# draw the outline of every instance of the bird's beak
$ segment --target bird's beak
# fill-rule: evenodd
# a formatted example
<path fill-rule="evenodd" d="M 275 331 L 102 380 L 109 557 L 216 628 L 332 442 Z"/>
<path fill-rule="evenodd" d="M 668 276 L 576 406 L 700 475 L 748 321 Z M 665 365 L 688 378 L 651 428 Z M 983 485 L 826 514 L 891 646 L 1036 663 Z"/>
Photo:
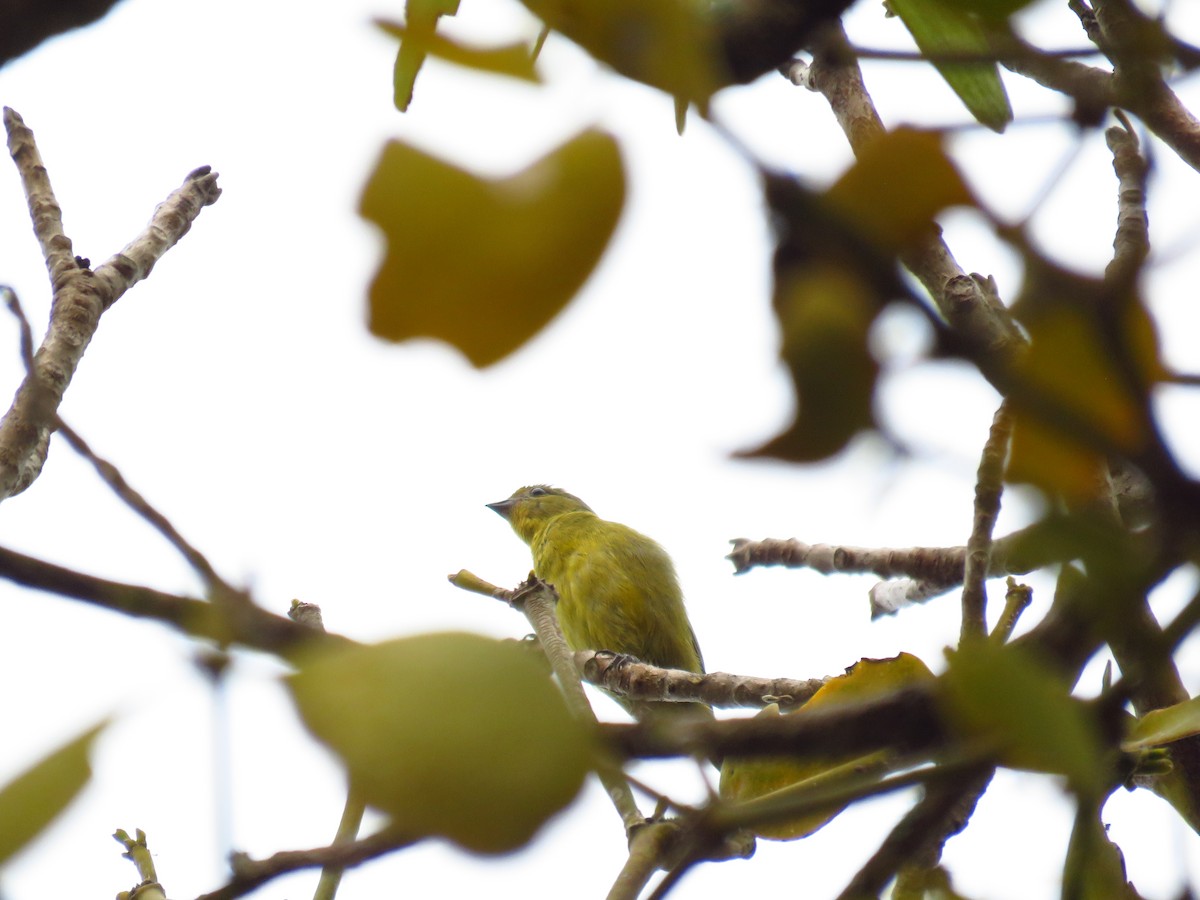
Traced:
<path fill-rule="evenodd" d="M 516 501 L 509 497 L 508 499 L 486 504 L 487 508 L 492 510 L 507 520 L 511 519 L 511 513 Z"/>

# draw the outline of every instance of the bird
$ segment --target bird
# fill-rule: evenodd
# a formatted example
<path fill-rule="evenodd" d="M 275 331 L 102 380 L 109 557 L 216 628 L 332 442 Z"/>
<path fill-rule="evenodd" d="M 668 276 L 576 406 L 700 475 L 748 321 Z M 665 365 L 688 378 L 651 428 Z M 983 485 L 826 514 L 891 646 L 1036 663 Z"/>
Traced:
<path fill-rule="evenodd" d="M 558 595 L 557 617 L 567 644 L 573 649 L 607 650 L 634 657 L 651 665 L 703 674 L 705 670 L 699 646 L 685 608 L 682 591 L 671 558 L 657 542 L 625 525 L 601 519 L 582 499 L 560 488 L 539 484 L 519 488 L 507 499 L 485 505 L 506 519 L 520 538 L 530 547 L 536 576 L 554 587 Z M 615 697 L 635 718 L 664 715 L 713 716 L 708 706 L 700 702 L 636 701 Z"/>

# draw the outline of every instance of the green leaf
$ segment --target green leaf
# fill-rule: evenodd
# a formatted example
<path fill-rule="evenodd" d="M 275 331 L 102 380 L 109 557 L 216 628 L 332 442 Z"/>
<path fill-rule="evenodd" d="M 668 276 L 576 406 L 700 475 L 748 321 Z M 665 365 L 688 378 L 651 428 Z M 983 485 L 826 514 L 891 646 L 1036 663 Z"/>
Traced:
<path fill-rule="evenodd" d="M 438 19 L 443 15 L 453 16 L 458 12 L 459 0 L 406 0 L 407 39 L 401 43 L 394 67 L 394 103 L 401 112 L 406 111 L 411 102 L 415 81 L 426 56 L 428 45 L 432 42 Z"/>
<path fill-rule="evenodd" d="M 1140 895 L 1128 886 L 1123 856 L 1120 850 L 1108 837 L 1096 806 L 1080 802 L 1064 865 L 1062 897 L 1072 900 L 1140 900 Z"/>
<path fill-rule="evenodd" d="M 1001 21 L 1032 4 L 1035 0 L 942 0 L 945 5 L 967 13 L 973 13 L 986 20 L 993 21 Z"/>
<path fill-rule="evenodd" d="M 360 213 L 381 227 L 387 238 L 387 255 L 370 288 L 369 326 L 373 334 L 392 341 L 431 336 L 453 344 L 477 367 L 489 366 L 514 351 L 550 321 L 577 292 L 597 264 L 615 228 L 626 196 L 623 167 L 615 140 L 605 133 L 588 129 L 516 175 L 494 180 L 479 177 L 395 140 L 387 145 L 362 196 Z"/>
<path fill-rule="evenodd" d="M 540 83 L 529 48 L 522 43 L 490 48 L 476 48 L 466 46 L 432 32 L 417 32 L 402 24 L 385 20 L 376 20 L 375 24 L 386 33 L 401 39 L 402 44 L 409 44 L 424 55 L 431 55 L 448 62 L 486 73 L 504 75 L 536 83 Z M 411 83 L 407 91 L 411 99 Z"/>
<path fill-rule="evenodd" d="M 43 831 L 68 805 L 92 777 L 89 756 L 93 741 L 107 723 L 102 721 L 54 751 L 0 789 L 0 863 L 5 862 Z"/>
<path fill-rule="evenodd" d="M 708 3 L 695 0 L 522 0 L 525 6 L 549 27 L 576 42 L 596 59 L 605 63 L 623 75 L 664 90 L 684 103 L 695 103 L 705 112 L 712 94 L 731 80 L 718 63 L 721 57 Z"/>
<path fill-rule="evenodd" d="M 1200 733 L 1200 697 L 1196 697 L 1163 709 L 1152 710 L 1135 720 L 1126 738 L 1121 744 L 1121 749 L 1130 752 L 1168 744 Z"/>
<path fill-rule="evenodd" d="M 1093 710 L 1070 695 L 1058 674 L 1021 647 L 980 641 L 964 644 L 949 657 L 949 667 L 941 679 L 940 697 L 945 715 L 966 743 L 979 742 L 996 752 L 1003 763 L 1011 767 L 1065 775 L 1071 788 L 1081 797 L 1097 799 L 1105 795 L 1110 781 L 1103 743 Z"/>
<path fill-rule="evenodd" d="M 929 57 L 938 71 L 978 122 L 1001 133 L 1014 116 L 996 63 L 992 61 L 958 62 L 944 61 L 947 57 L 977 55 L 986 57 L 993 52 L 985 30 L 979 19 L 969 11 L 945 0 L 889 0 L 889 5 L 905 24 L 922 53 Z"/>
<path fill-rule="evenodd" d="M 474 852 L 507 853 L 524 845 L 551 816 L 573 801 L 593 758 L 588 732 L 571 717 L 556 686 L 522 648 L 471 634 L 441 632 L 338 651 L 317 658 L 288 679 L 294 700 L 308 729 L 341 758 L 366 802 L 390 814 L 397 826 L 417 836 L 441 835 Z"/>
<path fill-rule="evenodd" d="M 905 865 L 898 873 L 891 895 L 891 900 L 968 900 L 963 895 L 954 890 L 947 870 L 942 866 L 925 867 L 918 865 Z"/>

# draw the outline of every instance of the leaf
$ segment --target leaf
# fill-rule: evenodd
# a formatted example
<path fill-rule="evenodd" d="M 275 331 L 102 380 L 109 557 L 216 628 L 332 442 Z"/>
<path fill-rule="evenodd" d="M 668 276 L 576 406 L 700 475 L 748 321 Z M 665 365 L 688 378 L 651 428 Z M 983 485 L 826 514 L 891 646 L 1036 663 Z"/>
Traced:
<path fill-rule="evenodd" d="M 997 132 L 1002 132 L 1012 120 L 1013 114 L 996 62 L 986 59 L 993 51 L 983 26 L 971 10 L 945 0 L 889 0 L 889 6 L 902 20 L 922 53 L 929 57 L 935 67 L 977 121 Z M 977 55 L 985 57 L 984 61 L 954 62 L 943 60 L 956 55 L 964 56 Z"/>
<path fill-rule="evenodd" d="M 416 78 L 426 56 L 428 45 L 432 42 L 437 22 L 442 15 L 454 16 L 458 12 L 459 0 L 406 0 L 407 39 L 401 43 L 394 66 L 394 105 L 402 112 L 406 111 L 411 102 Z"/>
<path fill-rule="evenodd" d="M 1135 720 L 1126 738 L 1121 744 L 1121 749 L 1130 752 L 1168 744 L 1200 733 L 1200 697 L 1195 697 L 1189 700 L 1161 709 L 1151 710 Z"/>
<path fill-rule="evenodd" d="M 1078 796 L 1097 799 L 1105 794 L 1109 780 L 1103 744 L 1093 710 L 1071 696 L 1058 675 L 1024 649 L 1013 645 L 997 645 L 984 640 L 963 645 L 949 657 L 949 667 L 941 679 L 940 696 L 945 716 L 966 742 L 981 742 L 995 751 L 1004 764 L 1016 768 L 1062 774 Z"/>
<path fill-rule="evenodd" d="M 525 44 L 520 43 L 491 48 L 476 48 L 466 46 L 432 32 L 425 33 L 412 30 L 405 25 L 385 20 L 376 20 L 375 24 L 386 33 L 401 39 L 403 45 L 408 44 L 423 55 L 432 55 L 445 61 L 482 72 L 504 75 L 536 83 L 540 83 L 529 48 Z M 408 96 L 411 100 L 411 83 L 408 83 Z"/>
<path fill-rule="evenodd" d="M 898 873 L 891 895 L 891 900 L 967 900 L 964 896 L 954 890 L 947 870 L 942 866 L 925 867 L 913 864 L 904 866 Z"/>
<path fill-rule="evenodd" d="M 1013 14 L 1031 5 L 1035 0 L 942 0 L 945 6 L 969 13 L 975 13 L 985 20 L 996 21 L 1005 20 Z"/>
<path fill-rule="evenodd" d="M 856 161 L 825 194 L 829 207 L 885 252 L 896 253 L 929 235 L 935 224 L 935 216 L 947 207 L 976 204 L 972 193 L 954 164 L 942 149 L 943 138 L 938 132 L 902 127 L 886 133 L 868 145 Z"/>
<path fill-rule="evenodd" d="M 1107 478 L 1106 454 L 1136 456 L 1146 443 L 1149 416 L 1143 392 L 1165 376 L 1153 321 L 1137 295 L 1115 296 L 1103 281 L 1078 275 L 1027 257 L 1027 277 L 1013 311 L 1030 336 L 1030 349 L 1019 362 L 1013 400 L 1016 412 L 1012 450 L 1006 475 L 1010 481 L 1028 482 L 1077 502 L 1095 496 L 1099 480 Z"/>
<path fill-rule="evenodd" d="M 588 129 L 516 175 L 494 180 L 478 177 L 395 140 L 388 144 L 371 177 L 359 205 L 361 214 L 381 227 L 387 238 L 387 254 L 370 288 L 369 325 L 373 334 L 393 342 L 428 336 L 452 343 L 477 367 L 489 366 L 514 351 L 550 321 L 581 287 L 601 257 L 619 218 L 625 192 L 623 168 L 615 140 L 603 132 Z"/>
<path fill-rule="evenodd" d="M 1128 885 L 1123 856 L 1120 850 L 1108 837 L 1097 807 L 1093 804 L 1081 802 L 1078 808 L 1064 867 L 1062 896 L 1071 900 L 1140 900 L 1140 895 Z"/>
<path fill-rule="evenodd" d="M 89 759 L 92 743 L 107 723 L 100 722 L 48 755 L 0 789 L 0 864 L 4 863 L 38 835 L 64 810 L 89 781 L 92 773 Z"/>
<path fill-rule="evenodd" d="M 551 28 L 577 43 L 595 58 L 626 76 L 666 91 L 684 103 L 695 103 L 705 112 L 712 93 L 732 80 L 718 64 L 721 57 L 708 3 L 695 0 L 522 0 L 525 6 Z"/>
<path fill-rule="evenodd" d="M 804 462 L 822 459 L 837 453 L 860 431 L 874 427 L 873 396 L 879 366 L 868 348 L 868 334 L 877 310 L 872 287 L 851 270 L 832 266 L 815 266 L 797 272 L 776 285 L 776 307 L 783 333 L 781 354 L 791 376 L 798 400 L 797 416 L 787 429 L 764 445 L 739 455 L 771 457 Z"/>
<path fill-rule="evenodd" d="M 888 771 L 889 756 L 885 751 L 864 756 L 795 761 L 785 756 L 760 758 L 726 758 L 721 768 L 720 795 L 725 800 L 744 803 L 765 798 L 799 803 L 805 800 L 805 791 L 822 789 L 843 778 L 860 778 L 867 773 Z M 789 715 L 803 716 L 811 709 L 855 702 L 897 688 L 934 679 L 933 675 L 919 658 L 905 653 L 890 659 L 862 659 L 844 675 L 831 679 L 802 707 Z M 837 816 L 848 804 L 841 804 L 756 825 L 752 828 L 757 836 L 773 840 L 793 840 L 809 836 Z M 772 704 L 756 714 L 759 718 L 780 716 L 778 704 Z"/>
<path fill-rule="evenodd" d="M 574 799 L 591 762 L 591 745 L 585 729 L 571 717 L 555 685 L 521 648 L 464 632 L 423 635 L 339 651 L 318 657 L 288 679 L 292 696 L 308 729 L 341 758 L 366 802 L 392 815 L 395 825 L 415 835 L 440 835 L 472 851 L 492 854 L 509 852 L 525 845 L 545 822 Z"/>

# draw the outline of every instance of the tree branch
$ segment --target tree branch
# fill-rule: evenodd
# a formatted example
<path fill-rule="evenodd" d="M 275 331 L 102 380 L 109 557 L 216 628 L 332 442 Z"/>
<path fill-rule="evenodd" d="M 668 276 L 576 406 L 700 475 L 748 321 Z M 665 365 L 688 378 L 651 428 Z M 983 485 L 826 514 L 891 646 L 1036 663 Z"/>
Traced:
<path fill-rule="evenodd" d="M 137 618 L 150 619 L 168 625 L 193 638 L 212 640 L 220 644 L 235 644 L 293 659 L 301 652 L 322 644 L 339 645 L 350 642 L 348 638 L 318 632 L 267 611 L 249 602 L 238 604 L 215 604 L 165 593 L 151 588 L 97 578 L 0 547 L 0 578 L 35 589 L 74 599 Z"/>
<path fill-rule="evenodd" d="M 45 461 L 57 409 L 105 310 L 136 282 L 146 277 L 157 260 L 184 235 L 202 208 L 216 201 L 220 193 L 215 176 L 207 166 L 196 170 L 156 210 L 145 232 L 93 272 L 87 260 L 76 258 L 62 226 L 62 215 L 32 134 L 17 112 L 5 107 L 3 114 L 9 150 L 20 173 L 34 227 L 50 276 L 53 295 L 49 325 L 41 346 L 34 355 L 34 371 L 26 376 L 0 426 L 0 502 L 24 490 L 37 478 Z"/>
<path fill-rule="evenodd" d="M 981 458 L 976 479 L 973 528 L 967 542 L 963 576 L 961 641 L 984 638 L 987 634 L 986 597 L 986 584 L 993 546 L 992 534 L 1000 509 L 1004 471 L 1013 424 L 1007 401 L 1003 401 L 995 415 Z"/>
<path fill-rule="evenodd" d="M 396 831 L 386 829 L 373 835 L 353 841 L 307 850 L 280 851 L 262 860 L 254 860 L 236 853 L 232 862 L 233 878 L 221 888 L 199 896 L 196 900 L 232 900 L 250 893 L 267 882 L 281 875 L 302 869 L 320 867 L 342 869 L 351 868 L 362 863 L 413 844 L 416 839 Z"/>

